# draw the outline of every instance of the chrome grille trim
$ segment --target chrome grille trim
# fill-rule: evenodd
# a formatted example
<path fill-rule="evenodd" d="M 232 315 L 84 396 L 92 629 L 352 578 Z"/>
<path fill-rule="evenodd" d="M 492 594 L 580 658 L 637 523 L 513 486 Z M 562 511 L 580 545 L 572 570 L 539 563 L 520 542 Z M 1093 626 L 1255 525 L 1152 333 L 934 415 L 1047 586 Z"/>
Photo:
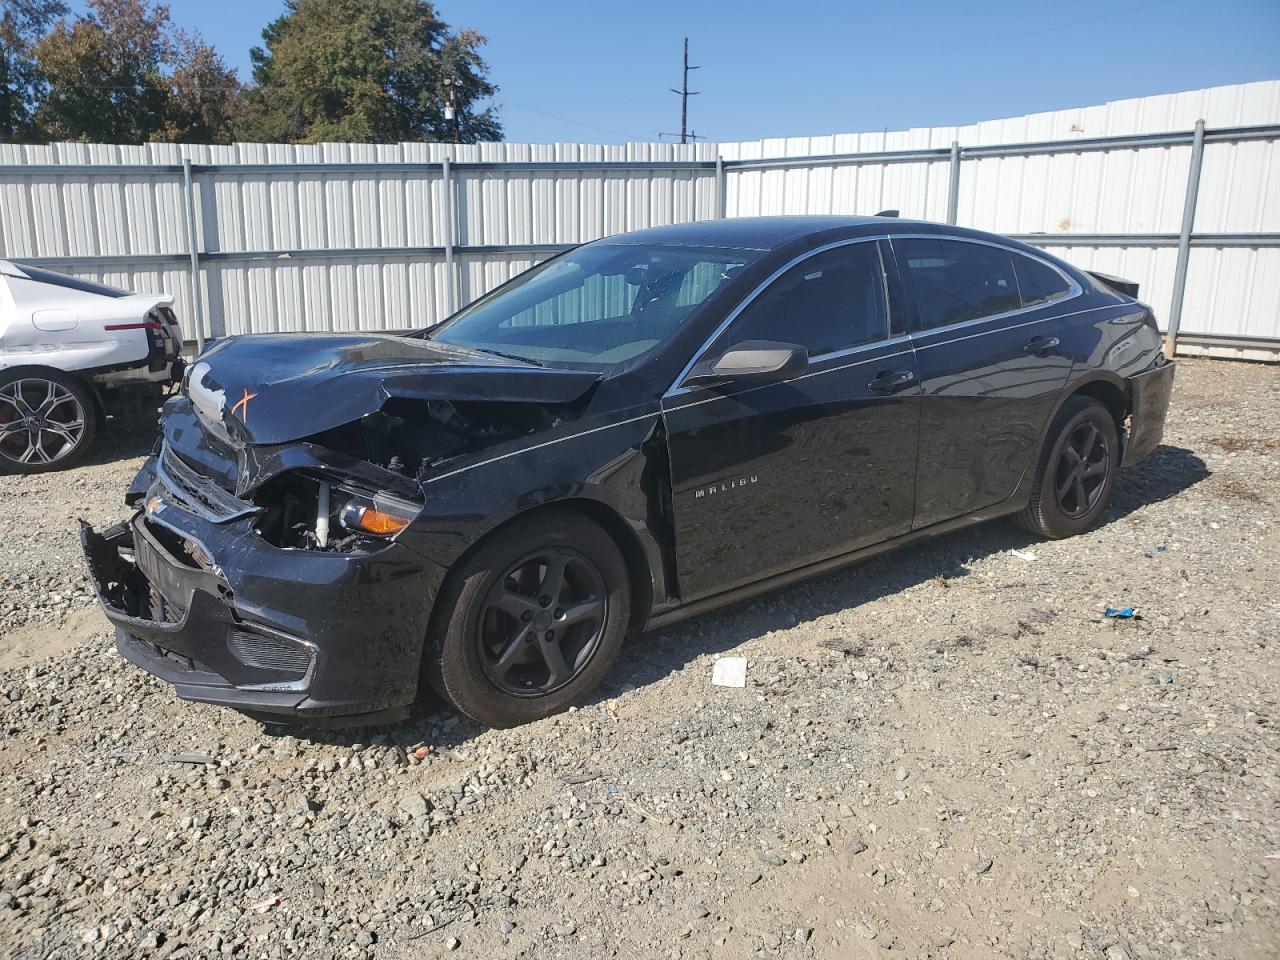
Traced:
<path fill-rule="evenodd" d="M 184 462 L 166 444 L 163 448 L 156 467 L 156 475 L 168 499 L 182 509 L 215 523 L 224 523 L 260 512 L 260 508 L 233 495 L 208 478 L 202 477 Z"/>

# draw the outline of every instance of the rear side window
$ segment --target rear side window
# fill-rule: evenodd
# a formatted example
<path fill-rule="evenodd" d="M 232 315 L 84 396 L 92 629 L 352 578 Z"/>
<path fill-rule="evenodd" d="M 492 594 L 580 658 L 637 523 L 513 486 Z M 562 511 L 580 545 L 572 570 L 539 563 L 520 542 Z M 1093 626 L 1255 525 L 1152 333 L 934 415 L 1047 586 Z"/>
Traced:
<path fill-rule="evenodd" d="M 885 298 L 884 275 L 877 242 L 861 242 L 838 247 L 809 257 L 781 275 L 742 311 L 716 345 L 716 354 L 750 339 L 802 344 L 812 357 L 883 339 L 888 337 L 888 314 Z"/>
<path fill-rule="evenodd" d="M 894 240 L 894 247 L 902 252 L 912 278 L 923 328 L 928 329 L 981 318 L 1019 309 L 1022 305 L 1013 260 L 1014 254 L 996 247 L 959 241 L 924 239 Z"/>
<path fill-rule="evenodd" d="M 1070 283 L 1056 270 L 1044 263 L 1026 256 L 1015 254 L 1013 259 L 1021 295 L 1022 306 L 1026 307 L 1048 303 L 1067 295 L 1070 291 Z"/>

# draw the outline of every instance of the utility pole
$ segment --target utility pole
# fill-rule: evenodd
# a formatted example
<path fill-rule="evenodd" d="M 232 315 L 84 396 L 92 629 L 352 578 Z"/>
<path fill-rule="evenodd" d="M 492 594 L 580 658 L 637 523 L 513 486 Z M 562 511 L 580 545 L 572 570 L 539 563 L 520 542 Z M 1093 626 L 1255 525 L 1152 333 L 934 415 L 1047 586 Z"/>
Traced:
<path fill-rule="evenodd" d="M 687 105 L 688 97 L 699 93 L 688 91 L 688 79 L 689 71 L 701 68 L 697 66 L 690 67 L 688 60 L 688 38 L 685 37 L 683 43 L 683 66 L 682 89 L 668 88 L 674 93 L 678 94 L 681 98 L 680 144 L 688 143 L 687 112 Z"/>

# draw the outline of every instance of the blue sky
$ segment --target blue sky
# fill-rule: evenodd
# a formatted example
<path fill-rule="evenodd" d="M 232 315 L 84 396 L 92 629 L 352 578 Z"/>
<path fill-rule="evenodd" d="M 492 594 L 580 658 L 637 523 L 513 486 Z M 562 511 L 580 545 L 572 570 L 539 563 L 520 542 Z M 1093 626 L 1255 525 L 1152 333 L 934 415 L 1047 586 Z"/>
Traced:
<path fill-rule="evenodd" d="M 616 142 L 655 139 L 658 131 L 678 131 L 679 99 L 666 88 L 679 86 L 681 38 L 689 36 L 692 62 L 703 68 L 691 74 L 690 126 L 700 134 L 723 140 L 953 124 L 1234 82 L 1280 78 L 1280 0 L 1084 0 L 1041 2 L 937 0 L 780 2 L 685 0 L 562 2 L 554 0 L 438 0 L 437 9 L 451 26 L 476 28 L 490 38 L 486 50 L 508 140 Z M 174 21 L 202 33 L 247 80 L 250 47 L 260 42 L 261 27 L 284 6 L 271 0 L 169 0 Z"/>

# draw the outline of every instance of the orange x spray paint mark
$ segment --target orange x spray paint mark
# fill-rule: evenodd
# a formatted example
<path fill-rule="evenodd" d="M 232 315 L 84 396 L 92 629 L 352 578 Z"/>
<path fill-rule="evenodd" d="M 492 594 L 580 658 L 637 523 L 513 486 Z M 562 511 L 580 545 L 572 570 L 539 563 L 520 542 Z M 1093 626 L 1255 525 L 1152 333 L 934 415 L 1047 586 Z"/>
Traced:
<path fill-rule="evenodd" d="M 232 415 L 239 411 L 239 416 L 242 422 L 247 425 L 247 407 L 250 400 L 257 397 L 257 393 L 252 393 L 245 387 L 242 398 L 231 408 Z"/>

